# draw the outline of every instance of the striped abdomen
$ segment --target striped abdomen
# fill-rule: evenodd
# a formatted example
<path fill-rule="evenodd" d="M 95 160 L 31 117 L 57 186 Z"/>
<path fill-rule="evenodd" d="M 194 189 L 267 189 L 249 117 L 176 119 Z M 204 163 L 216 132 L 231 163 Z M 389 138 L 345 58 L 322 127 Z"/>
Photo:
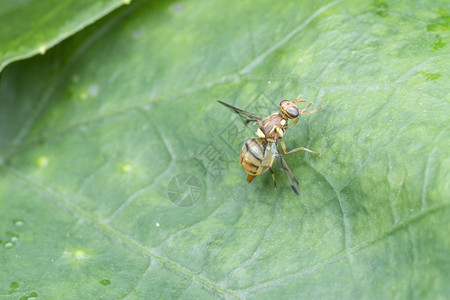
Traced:
<path fill-rule="evenodd" d="M 250 182 L 255 177 L 267 171 L 271 165 L 274 159 L 274 156 L 272 152 L 269 143 L 265 139 L 259 138 L 250 138 L 243 146 L 241 150 L 240 161 L 241 165 L 248 175 L 247 181 Z"/>

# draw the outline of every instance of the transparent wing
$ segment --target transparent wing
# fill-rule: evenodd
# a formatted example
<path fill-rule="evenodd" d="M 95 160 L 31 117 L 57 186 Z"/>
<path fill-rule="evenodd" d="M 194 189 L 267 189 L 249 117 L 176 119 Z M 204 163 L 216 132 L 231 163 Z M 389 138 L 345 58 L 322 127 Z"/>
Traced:
<path fill-rule="evenodd" d="M 296 195 L 300 196 L 299 188 L 299 184 L 296 178 L 291 171 L 288 166 L 281 154 L 280 147 L 278 143 L 278 141 L 275 141 L 279 159 L 282 167 L 282 169 L 286 177 L 288 183 Z"/>
<path fill-rule="evenodd" d="M 247 125 L 252 122 L 259 124 L 262 119 L 258 116 L 249 112 L 239 109 L 233 106 L 219 100 L 218 101 L 218 102 L 225 106 L 229 108 L 234 112 L 238 114 L 245 125 Z"/>

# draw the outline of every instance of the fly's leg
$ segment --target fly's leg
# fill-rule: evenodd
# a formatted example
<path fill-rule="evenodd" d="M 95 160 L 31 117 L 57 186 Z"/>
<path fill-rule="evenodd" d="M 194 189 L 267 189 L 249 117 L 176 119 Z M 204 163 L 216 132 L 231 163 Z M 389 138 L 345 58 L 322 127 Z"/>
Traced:
<path fill-rule="evenodd" d="M 297 117 L 292 124 L 287 127 L 287 129 L 289 129 L 296 125 L 297 121 L 298 123 L 299 117 Z"/>
<path fill-rule="evenodd" d="M 276 130 L 280 138 L 283 138 L 284 136 L 284 131 L 280 128 L 276 126 L 273 127 L 276 129 Z"/>
<path fill-rule="evenodd" d="M 299 112 L 299 116 L 300 115 L 304 113 L 307 114 L 311 114 L 321 110 L 323 108 L 323 104 L 320 108 L 310 111 L 306 111 L 306 109 L 310 107 L 312 104 L 313 103 L 309 103 L 303 110 Z"/>
<path fill-rule="evenodd" d="M 298 95 L 293 102 L 295 103 L 306 102 L 306 100 L 302 99 L 298 99 L 302 96 L 300 95 Z"/>
<path fill-rule="evenodd" d="M 273 157 L 270 163 L 269 167 L 269 171 L 271 172 L 274 184 L 273 188 L 274 188 L 275 191 L 276 189 L 276 181 L 274 173 L 272 169 L 272 166 L 274 161 L 274 157 Z"/>
<path fill-rule="evenodd" d="M 281 144 L 284 154 L 290 154 L 301 150 L 309 152 L 318 155 L 316 156 L 321 156 L 321 154 L 313 151 L 309 149 L 302 147 L 294 149 L 288 152 L 286 152 L 286 146 L 283 140 L 279 140 Z"/>
<path fill-rule="evenodd" d="M 274 186 L 273 184 L 273 189 L 276 190 L 276 181 L 274 173 L 271 167 L 269 167 L 269 171 L 271 172 L 273 180 Z"/>
<path fill-rule="evenodd" d="M 316 109 L 312 111 L 307 112 L 306 110 L 313 104 L 311 103 L 310 103 L 301 111 L 300 111 L 299 115 L 301 115 L 303 113 L 309 114 L 314 113 L 322 109 L 323 108 L 323 104 L 319 109 Z M 302 99 L 297 99 L 302 96 L 300 94 L 293 102 L 295 103 L 306 102 L 306 100 Z"/>
<path fill-rule="evenodd" d="M 293 123 L 286 128 L 289 129 L 296 125 L 297 121 L 298 123 L 299 118 L 303 113 L 307 114 L 311 114 L 321 110 L 323 108 L 323 104 L 320 108 L 310 111 L 306 111 L 312 104 L 313 103 L 309 103 L 304 109 L 299 112 L 299 116 L 295 119 Z M 297 103 L 302 102 L 306 102 L 306 100 L 302 99 L 297 99 L 302 95 L 300 95 L 292 102 Z"/>

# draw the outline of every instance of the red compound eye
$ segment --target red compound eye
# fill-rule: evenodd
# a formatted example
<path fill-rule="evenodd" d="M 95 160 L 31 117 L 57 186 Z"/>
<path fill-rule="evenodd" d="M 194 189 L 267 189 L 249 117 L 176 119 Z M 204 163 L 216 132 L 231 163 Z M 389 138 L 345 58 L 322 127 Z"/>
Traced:
<path fill-rule="evenodd" d="M 299 112 L 297 107 L 292 101 L 286 100 L 284 100 L 280 102 L 280 107 L 282 111 L 285 116 L 291 119 L 295 118 L 299 116 Z"/>
<path fill-rule="evenodd" d="M 286 108 L 286 112 L 290 118 L 294 118 L 298 117 L 299 113 L 298 108 L 294 106 L 290 106 Z"/>

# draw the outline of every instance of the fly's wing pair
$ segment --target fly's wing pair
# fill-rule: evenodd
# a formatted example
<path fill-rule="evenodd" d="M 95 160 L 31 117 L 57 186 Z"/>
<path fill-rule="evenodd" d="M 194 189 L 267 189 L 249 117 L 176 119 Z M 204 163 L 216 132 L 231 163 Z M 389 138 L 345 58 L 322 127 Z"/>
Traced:
<path fill-rule="evenodd" d="M 282 167 L 282 169 L 286 177 L 288 183 L 292 189 L 294 193 L 298 196 L 300 196 L 299 187 L 299 183 L 282 156 L 278 142 L 279 141 L 275 141 L 279 159 Z"/>
<path fill-rule="evenodd" d="M 258 124 L 259 125 L 262 120 L 261 117 L 258 116 L 254 114 L 240 109 L 226 103 L 219 100 L 218 101 L 218 102 L 225 106 L 229 108 L 234 112 L 238 114 L 245 125 L 249 125 L 248 124 L 253 122 Z"/>

